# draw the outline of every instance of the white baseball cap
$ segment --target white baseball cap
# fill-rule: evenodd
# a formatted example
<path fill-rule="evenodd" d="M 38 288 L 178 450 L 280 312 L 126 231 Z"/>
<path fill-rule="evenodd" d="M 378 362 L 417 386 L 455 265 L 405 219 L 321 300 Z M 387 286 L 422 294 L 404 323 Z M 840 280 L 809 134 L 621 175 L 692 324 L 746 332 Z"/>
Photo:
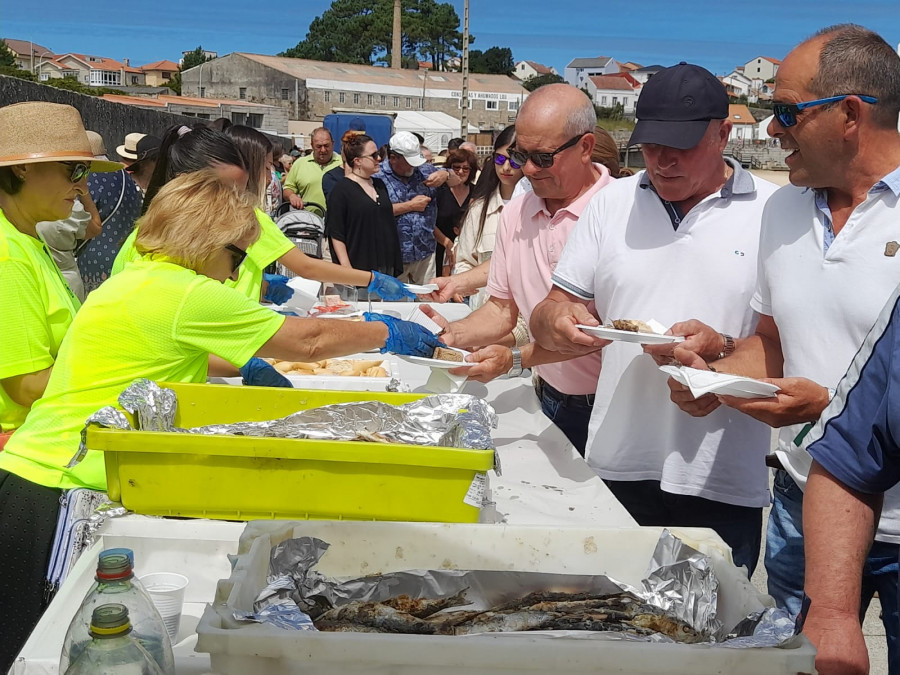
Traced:
<path fill-rule="evenodd" d="M 391 151 L 404 157 L 407 162 L 413 167 L 418 167 L 425 163 L 426 159 L 422 153 L 418 139 L 410 132 L 403 131 L 397 133 L 391 137 L 389 146 Z"/>

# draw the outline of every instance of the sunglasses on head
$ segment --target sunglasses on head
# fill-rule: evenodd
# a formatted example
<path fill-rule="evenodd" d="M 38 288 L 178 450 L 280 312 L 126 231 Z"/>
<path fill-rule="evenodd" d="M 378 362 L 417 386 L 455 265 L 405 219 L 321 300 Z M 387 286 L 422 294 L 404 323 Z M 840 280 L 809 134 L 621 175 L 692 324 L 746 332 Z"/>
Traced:
<path fill-rule="evenodd" d="M 247 252 L 233 244 L 227 244 L 224 248 L 232 254 L 232 274 L 238 269 L 245 259 L 247 255 Z"/>
<path fill-rule="evenodd" d="M 773 103 L 773 113 L 780 125 L 786 128 L 791 127 L 797 124 L 797 116 L 804 110 L 808 108 L 834 103 L 845 99 L 851 96 L 855 96 L 866 103 L 873 104 L 877 103 L 878 99 L 869 95 L 846 94 L 815 100 L 797 103 Z"/>
<path fill-rule="evenodd" d="M 83 162 L 59 162 L 63 165 L 70 169 L 70 173 L 69 178 L 72 183 L 78 183 L 90 173 L 90 165 Z"/>
<path fill-rule="evenodd" d="M 497 166 L 501 167 L 508 161 L 511 167 L 516 170 L 521 169 L 521 165 L 515 161 L 512 157 L 500 153 L 494 152 L 494 162 Z"/>
<path fill-rule="evenodd" d="M 584 132 L 575 136 L 552 152 L 538 152 L 526 153 L 522 152 L 517 149 L 510 148 L 508 152 L 511 159 L 515 161 L 520 167 L 524 167 L 529 160 L 537 167 L 542 169 L 549 168 L 553 165 L 554 161 L 556 155 L 573 146 L 588 132 Z"/>

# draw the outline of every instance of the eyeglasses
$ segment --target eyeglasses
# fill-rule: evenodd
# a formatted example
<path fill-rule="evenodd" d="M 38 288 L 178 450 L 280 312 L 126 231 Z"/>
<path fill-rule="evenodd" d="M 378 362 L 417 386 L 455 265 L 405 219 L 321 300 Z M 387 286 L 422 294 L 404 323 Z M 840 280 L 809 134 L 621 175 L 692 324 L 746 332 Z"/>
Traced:
<path fill-rule="evenodd" d="M 549 168 L 553 165 L 555 156 L 565 150 L 575 145 L 587 132 L 576 135 L 564 144 L 551 152 L 539 152 L 525 153 L 515 149 L 509 149 L 509 157 L 523 168 L 529 159 L 536 167 L 544 169 Z"/>
<path fill-rule="evenodd" d="M 69 178 L 72 183 L 77 183 L 84 179 L 90 172 L 90 165 L 83 162 L 58 162 L 70 169 L 70 173 Z"/>
<path fill-rule="evenodd" d="M 364 157 L 367 157 L 373 159 L 377 164 L 381 161 L 379 152 L 375 152 L 369 155 L 364 155 Z"/>
<path fill-rule="evenodd" d="M 781 126 L 787 128 L 791 127 L 797 124 L 797 115 L 804 110 L 812 107 L 834 103 L 845 99 L 851 96 L 856 96 L 865 103 L 873 104 L 877 103 L 878 99 L 869 95 L 845 94 L 811 101 L 796 103 L 773 103 L 773 114 Z"/>
<path fill-rule="evenodd" d="M 512 169 L 516 170 L 521 169 L 521 165 L 514 160 L 513 158 L 503 154 L 495 152 L 493 155 L 493 160 L 496 166 L 502 167 L 508 161 Z"/>
<path fill-rule="evenodd" d="M 232 254 L 232 274 L 238 269 L 245 259 L 247 255 L 247 251 L 240 248 L 233 244 L 227 244 L 224 248 Z"/>

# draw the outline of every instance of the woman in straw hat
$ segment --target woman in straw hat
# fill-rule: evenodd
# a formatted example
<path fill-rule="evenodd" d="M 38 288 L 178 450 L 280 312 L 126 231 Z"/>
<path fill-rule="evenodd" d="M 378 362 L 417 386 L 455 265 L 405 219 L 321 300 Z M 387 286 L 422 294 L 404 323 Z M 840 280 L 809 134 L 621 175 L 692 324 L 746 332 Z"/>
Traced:
<path fill-rule="evenodd" d="M 227 184 L 210 169 L 179 176 L 161 188 L 140 224 L 136 247 L 144 255 L 90 294 L 71 326 L 46 389 L 21 428 L 12 437 L 0 457 L 0 633 L 0 669 L 3 673 L 41 613 L 44 574 L 49 562 L 62 489 L 81 487 L 105 491 L 106 477 L 102 452 L 91 449 L 74 467 L 69 460 L 79 451 L 80 433 L 86 419 L 103 406 L 115 405 L 119 394 L 137 378 L 174 382 L 205 382 L 213 355 L 239 366 L 257 354 L 292 361 L 312 361 L 379 348 L 414 355 L 429 355 L 440 342 L 423 326 L 367 313 L 365 322 L 355 323 L 287 317 L 265 308 L 224 282 L 235 277 L 259 231 L 254 202 L 248 192 Z M 8 495 L 6 484 L 17 485 Z"/>
<path fill-rule="evenodd" d="M 37 233 L 37 224 L 43 221 L 58 221 L 69 217 L 77 198 L 87 194 L 86 177 L 90 171 L 114 171 L 123 167 L 118 163 L 95 160 L 78 111 L 74 107 L 54 103 L 28 102 L 0 108 L 0 316 L 4 317 L 0 325 L 0 433 L 9 434 L 21 425 L 32 404 L 43 392 L 61 342 L 80 304 L 69 288 Z"/>
<path fill-rule="evenodd" d="M 112 171 L 122 168 L 118 163 L 95 160 L 79 112 L 71 106 L 40 102 L 26 102 L 0 108 L 0 317 L 0 428 L 6 438 L 22 425 L 34 402 L 43 395 L 63 339 L 80 305 L 61 275 L 45 245 L 37 238 L 36 223 L 65 219 L 71 214 L 76 198 L 87 193 L 86 178 L 90 171 Z M 20 575 L 31 584 L 30 612 L 4 608 L 0 621 L 0 670 L 6 670 L 40 612 L 45 567 L 33 567 L 30 554 L 37 539 L 46 550 L 56 527 L 56 514 L 32 509 L 32 484 L 27 479 L 0 472 L 0 536 L 12 535 L 0 552 L 0 572 Z M 45 505 L 58 507 L 59 493 L 45 496 Z M 11 531 L 6 516 L 13 513 L 20 514 Z M 5 585 L 1 595 L 8 595 L 11 589 Z"/>

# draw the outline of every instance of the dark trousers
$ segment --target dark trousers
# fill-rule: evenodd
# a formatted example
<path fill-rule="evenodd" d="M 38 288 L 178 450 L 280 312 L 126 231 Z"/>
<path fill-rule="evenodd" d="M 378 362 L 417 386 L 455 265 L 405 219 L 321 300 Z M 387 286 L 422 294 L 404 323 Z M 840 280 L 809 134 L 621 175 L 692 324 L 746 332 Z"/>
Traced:
<path fill-rule="evenodd" d="M 7 672 L 46 608 L 45 584 L 60 508 L 61 490 L 43 487 L 0 469 L 0 637 L 0 672 Z"/>
<path fill-rule="evenodd" d="M 575 395 L 565 394 L 554 388 L 541 378 L 537 377 L 535 383 L 536 393 L 541 403 L 542 411 L 566 436 L 583 458 L 584 458 L 589 426 L 594 400 L 594 395 Z"/>
<path fill-rule="evenodd" d="M 699 497 L 669 493 L 662 490 L 659 481 L 618 481 L 604 480 L 606 484 L 634 519 L 642 526 L 675 526 L 712 528 L 731 548 L 734 561 L 737 566 L 747 566 L 748 576 L 752 575 L 758 561 L 761 542 L 762 508 L 736 506 Z"/>

